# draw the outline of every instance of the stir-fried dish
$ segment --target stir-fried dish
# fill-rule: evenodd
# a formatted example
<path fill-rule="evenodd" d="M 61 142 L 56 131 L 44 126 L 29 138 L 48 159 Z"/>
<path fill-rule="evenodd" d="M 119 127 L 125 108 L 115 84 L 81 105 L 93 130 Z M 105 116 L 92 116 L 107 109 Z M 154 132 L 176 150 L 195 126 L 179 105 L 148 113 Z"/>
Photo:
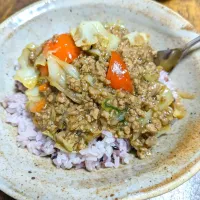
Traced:
<path fill-rule="evenodd" d="M 67 33 L 55 35 L 40 46 L 33 44 L 29 44 L 23 51 L 19 61 L 21 67 L 15 75 L 15 79 L 23 84 L 27 89 L 25 93 L 28 99 L 27 110 L 30 111 L 33 122 L 40 131 L 54 140 L 57 148 L 67 152 L 78 151 L 87 147 L 90 142 L 96 138 L 101 139 L 102 131 L 106 130 L 111 132 L 117 138 L 127 139 L 131 145 L 137 152 L 138 157 L 143 158 L 149 154 L 149 149 L 156 143 L 157 135 L 164 130 L 168 129 L 174 118 L 182 118 L 184 115 L 184 109 L 180 103 L 174 98 L 172 92 L 165 85 L 158 81 L 162 67 L 154 65 L 154 59 L 157 53 L 149 46 L 149 37 L 146 33 L 130 32 L 123 26 L 116 24 L 108 24 L 104 26 L 100 22 L 94 21 L 83 22 L 76 28 Z"/>

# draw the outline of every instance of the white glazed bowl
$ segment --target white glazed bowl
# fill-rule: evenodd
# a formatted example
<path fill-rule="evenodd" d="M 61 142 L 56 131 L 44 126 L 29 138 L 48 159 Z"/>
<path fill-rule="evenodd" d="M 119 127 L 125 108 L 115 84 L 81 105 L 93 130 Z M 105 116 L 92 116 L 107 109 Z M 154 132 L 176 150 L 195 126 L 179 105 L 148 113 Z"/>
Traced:
<path fill-rule="evenodd" d="M 0 189 L 15 198 L 20 200 L 37 199 L 43 200 L 50 199 L 88 199 L 119 199 L 123 198 L 130 199 L 144 199 L 159 195 L 175 188 L 187 180 L 197 172 L 200 168 L 200 136 L 199 131 L 200 123 L 200 77 L 200 51 L 196 51 L 190 56 L 181 62 L 172 73 L 171 77 L 177 88 L 197 95 L 195 99 L 184 102 L 187 109 L 187 117 L 174 124 L 169 134 L 160 138 L 158 145 L 154 148 L 152 157 L 142 160 L 134 158 L 132 163 L 122 166 L 117 169 L 103 169 L 96 171 L 90 173 L 84 170 L 66 170 L 56 169 L 48 158 L 43 158 L 37 157 L 27 152 L 27 150 L 18 148 L 16 142 L 16 129 L 5 123 L 5 112 L 1 107 L 0 136 Z M 150 0 L 79 0 L 73 1 L 51 0 L 36 3 L 24 9 L 13 16 L 0 25 L 0 65 L 1 69 L 0 78 L 1 82 L 0 87 L 0 93 L 1 97 L 13 93 L 14 83 L 12 77 L 14 73 L 14 67 L 23 47 L 30 42 L 40 43 L 49 38 L 56 33 L 68 32 L 70 28 L 75 26 L 83 20 L 99 20 L 105 22 L 115 22 L 120 19 L 132 32 L 134 30 L 148 32 L 151 36 L 151 45 L 157 50 L 180 46 L 197 36 L 192 27 L 187 21 L 172 11 Z M 34 180 L 30 179 L 35 176 Z M 31 175 L 28 171 L 32 171 Z"/>

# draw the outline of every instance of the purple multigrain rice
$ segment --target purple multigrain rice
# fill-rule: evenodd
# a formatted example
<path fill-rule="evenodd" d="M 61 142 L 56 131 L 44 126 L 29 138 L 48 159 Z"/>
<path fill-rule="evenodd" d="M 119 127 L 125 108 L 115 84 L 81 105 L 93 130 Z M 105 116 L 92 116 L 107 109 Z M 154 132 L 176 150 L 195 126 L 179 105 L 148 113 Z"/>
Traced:
<path fill-rule="evenodd" d="M 72 153 L 63 152 L 55 148 L 54 143 L 49 137 L 45 136 L 36 128 L 31 119 L 30 114 L 26 111 L 25 107 L 27 99 L 24 93 L 17 93 L 13 95 L 6 98 L 2 103 L 7 113 L 6 122 L 12 125 L 17 127 L 18 132 L 17 141 L 18 146 L 23 148 L 27 148 L 29 152 L 30 152 L 38 156 L 50 156 L 53 162 L 58 168 L 69 169 L 74 168 L 76 169 L 85 168 L 89 171 L 96 169 L 108 167 L 113 167 L 117 168 L 119 165 L 119 163 L 125 164 L 129 163 L 130 157 L 128 153 L 130 146 L 126 140 L 121 139 L 117 139 L 113 137 L 112 133 L 105 131 L 102 132 L 102 137 L 97 139 L 93 141 L 89 144 L 88 148 L 84 149 L 77 153 L 72 152 Z"/>

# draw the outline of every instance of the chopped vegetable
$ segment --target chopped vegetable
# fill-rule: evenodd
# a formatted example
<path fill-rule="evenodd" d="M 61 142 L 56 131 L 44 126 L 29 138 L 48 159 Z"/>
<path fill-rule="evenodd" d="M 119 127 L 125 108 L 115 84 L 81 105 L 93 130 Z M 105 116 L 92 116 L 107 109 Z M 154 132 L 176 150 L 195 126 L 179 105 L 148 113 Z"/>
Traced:
<path fill-rule="evenodd" d="M 181 119 L 185 117 L 186 113 L 186 111 L 184 107 L 181 103 L 180 99 L 177 99 L 173 104 L 174 111 L 173 116 L 176 118 Z"/>
<path fill-rule="evenodd" d="M 133 92 L 133 84 L 128 71 L 126 67 L 126 65 L 122 59 L 119 53 L 115 52 L 112 52 L 111 57 L 109 64 L 109 68 L 107 74 L 107 79 L 111 81 L 111 87 L 115 89 L 123 89 L 129 92 Z"/>
<path fill-rule="evenodd" d="M 119 46 L 120 40 L 118 37 L 113 34 L 109 33 L 108 36 L 109 42 L 107 48 L 107 50 L 112 51 L 117 50 L 118 46 Z"/>
<path fill-rule="evenodd" d="M 37 46 L 33 43 L 29 43 L 26 47 L 28 50 L 33 51 L 35 50 Z"/>
<path fill-rule="evenodd" d="M 68 152 L 72 152 L 74 148 L 73 149 L 74 145 L 74 141 L 72 140 L 68 140 L 64 139 L 66 138 L 66 134 L 63 130 L 63 132 L 58 132 L 60 133 L 56 134 L 54 138 L 56 142 L 56 147 L 60 149 L 62 149 L 66 151 L 67 150 Z"/>
<path fill-rule="evenodd" d="M 66 96 L 76 103 L 81 104 L 83 102 L 83 98 L 81 94 L 73 92 L 73 91 L 66 88 L 63 92 Z"/>
<path fill-rule="evenodd" d="M 22 83 L 25 87 L 30 89 L 35 87 L 35 86 L 37 83 L 38 74 L 36 70 L 34 68 L 30 68 L 26 67 L 28 68 L 22 68 L 17 71 L 15 77 L 14 76 L 15 80 L 16 80 Z"/>
<path fill-rule="evenodd" d="M 49 57 L 48 55 L 48 61 L 47 59 L 49 74 L 49 78 L 53 81 L 58 83 L 58 84 L 64 88 L 66 88 L 66 74 L 62 67 L 61 67 L 57 61 L 54 56 L 50 55 Z"/>
<path fill-rule="evenodd" d="M 80 48 L 79 48 L 76 46 L 72 37 L 70 34 L 63 34 L 55 36 L 52 40 L 50 40 L 46 43 L 44 47 L 43 52 L 46 57 L 48 56 L 48 53 L 51 53 L 63 61 L 70 63 L 80 55 Z"/>
<path fill-rule="evenodd" d="M 152 110 L 149 110 L 149 111 L 145 113 L 145 117 L 144 118 L 140 118 L 139 121 L 142 126 L 143 127 L 150 122 L 150 121 L 152 117 L 152 113 L 153 115 Z"/>
<path fill-rule="evenodd" d="M 30 52 L 28 48 L 26 48 L 22 51 L 22 55 L 19 57 L 18 61 L 21 67 L 19 70 L 17 70 L 15 77 L 14 76 L 15 80 L 16 80 L 22 83 L 26 88 L 31 89 L 35 87 L 37 83 L 38 77 L 38 71 L 29 64 L 29 56 Z"/>
<path fill-rule="evenodd" d="M 60 91 L 62 92 L 73 101 L 79 104 L 82 102 L 82 95 L 74 92 L 67 88 L 66 85 L 66 73 L 67 73 L 73 77 L 77 78 L 78 80 L 79 76 L 79 73 L 76 68 L 72 65 L 69 64 L 62 61 L 56 57 L 52 55 L 49 55 L 47 60 L 49 72 L 49 76 L 48 79 L 51 85 L 55 87 Z"/>
<path fill-rule="evenodd" d="M 82 98 L 83 98 L 81 94 L 73 92 L 73 91 L 67 88 L 63 88 L 60 84 L 59 86 L 59 83 L 55 81 L 50 78 L 48 78 L 49 81 L 52 86 L 53 86 L 63 93 L 74 102 L 80 104 L 82 103 Z"/>
<path fill-rule="evenodd" d="M 169 131 L 170 131 L 171 128 L 170 125 L 167 125 L 163 127 L 162 128 L 156 135 L 157 138 L 165 134 Z"/>
<path fill-rule="evenodd" d="M 92 45 L 99 43 L 100 45 L 104 47 L 109 51 L 111 51 L 116 50 L 119 44 L 120 40 L 118 37 L 108 32 L 100 22 L 96 21 L 86 21 L 84 22 L 83 22 L 76 28 L 71 31 L 71 34 L 75 42 L 76 46 L 81 47 L 82 47 L 83 50 L 88 50 L 90 49 Z"/>
<path fill-rule="evenodd" d="M 49 75 L 48 66 L 46 65 L 42 66 L 44 65 L 39 65 L 38 68 L 40 72 L 40 75 L 44 77 L 44 76 L 48 76 Z"/>
<path fill-rule="evenodd" d="M 109 112 L 113 110 L 117 111 L 118 112 L 122 111 L 121 110 L 114 106 L 108 103 L 110 100 L 111 99 L 106 99 L 101 105 L 103 109 Z"/>
<path fill-rule="evenodd" d="M 34 64 L 34 67 L 42 66 L 46 66 L 46 59 L 43 53 L 41 53 L 37 58 Z"/>
<path fill-rule="evenodd" d="M 43 84 L 39 86 L 39 91 L 42 92 L 47 90 L 48 88 L 48 84 L 46 83 Z"/>
<path fill-rule="evenodd" d="M 72 65 L 65 62 L 61 60 L 55 56 L 52 55 L 51 58 L 54 59 L 55 63 L 56 61 L 57 63 L 66 73 L 67 74 L 71 76 L 76 79 L 79 79 L 80 75 L 77 69 L 77 68 Z"/>
<path fill-rule="evenodd" d="M 102 54 L 101 53 L 99 49 L 93 49 L 93 48 L 87 51 L 87 52 L 92 55 L 96 57 L 98 57 Z"/>
<path fill-rule="evenodd" d="M 159 79 L 159 73 L 155 73 L 151 74 L 150 73 L 146 73 L 145 75 L 144 73 L 144 78 L 146 81 L 153 82 Z"/>
<path fill-rule="evenodd" d="M 117 123 L 123 121 L 124 121 L 126 112 L 127 112 L 127 109 L 121 110 L 114 106 L 108 103 L 110 100 L 111 99 L 106 99 L 101 105 L 101 106 L 105 111 L 110 112 L 114 110 L 116 114 L 114 117 L 114 121 Z"/>
<path fill-rule="evenodd" d="M 91 75 L 87 75 L 83 78 L 87 81 L 88 84 L 89 82 L 90 86 L 94 86 L 95 82 L 95 80 Z"/>
<path fill-rule="evenodd" d="M 179 96 L 184 99 L 193 99 L 196 97 L 194 96 L 196 95 L 192 94 L 185 92 L 182 91 L 178 91 Z"/>
<path fill-rule="evenodd" d="M 30 112 L 34 113 L 38 112 L 42 112 L 41 111 L 45 106 L 46 104 L 46 100 L 44 99 L 39 100 L 41 101 L 36 102 L 32 102 L 28 104 L 28 109 L 29 107 Z"/>
<path fill-rule="evenodd" d="M 51 138 L 52 139 L 54 139 L 53 135 L 54 134 L 47 130 L 45 131 L 42 132 L 42 133 L 47 136 Z"/>
<path fill-rule="evenodd" d="M 143 45 L 149 42 L 149 35 L 145 33 L 136 32 L 132 32 L 128 34 L 123 37 L 126 38 L 129 40 L 130 44 L 134 46 L 138 46 Z"/>
<path fill-rule="evenodd" d="M 95 132 L 87 132 L 87 133 L 83 135 L 85 141 L 88 143 L 95 139 L 96 138 L 97 138 L 101 135 L 101 131 L 95 131 L 97 132 L 93 131 Z"/>
<path fill-rule="evenodd" d="M 66 73 L 73 77 L 73 78 L 78 79 L 79 79 L 80 75 L 77 69 L 72 65 L 68 64 L 69 65 L 64 65 L 63 67 Z"/>
<path fill-rule="evenodd" d="M 125 120 L 125 118 L 126 112 L 124 111 L 122 112 L 120 112 L 117 117 L 118 121 L 121 122 Z"/>
<path fill-rule="evenodd" d="M 174 99 L 172 92 L 166 87 L 165 88 L 162 93 L 160 99 L 159 106 L 159 110 L 164 110 L 173 103 Z"/>
<path fill-rule="evenodd" d="M 29 101 L 33 102 L 37 102 L 41 100 L 41 97 L 39 92 L 39 88 L 37 87 L 35 87 L 32 89 L 25 90 L 27 91 L 25 93 L 28 98 Z"/>

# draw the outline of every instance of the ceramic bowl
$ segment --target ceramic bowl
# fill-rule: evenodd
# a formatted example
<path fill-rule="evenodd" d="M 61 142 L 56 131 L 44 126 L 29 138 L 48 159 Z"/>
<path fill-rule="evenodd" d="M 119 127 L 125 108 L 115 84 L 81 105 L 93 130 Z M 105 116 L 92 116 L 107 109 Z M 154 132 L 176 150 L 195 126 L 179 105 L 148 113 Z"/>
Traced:
<path fill-rule="evenodd" d="M 176 87 L 183 91 L 195 94 L 195 100 L 185 100 L 184 103 L 187 110 L 187 116 L 182 120 L 176 122 L 172 127 L 168 134 L 160 138 L 158 144 L 153 148 L 151 157 L 141 160 L 134 158 L 132 162 L 128 165 L 123 165 L 116 169 L 102 169 L 90 173 L 84 170 L 68 170 L 56 169 L 48 158 L 42 158 L 32 155 L 25 149 L 18 148 L 16 142 L 16 129 L 5 123 L 5 111 L 1 108 L 0 114 L 0 189 L 14 198 L 21 200 L 38 199 L 42 200 L 51 199 L 71 199 L 94 199 L 98 200 L 103 199 L 144 199 L 159 195 L 169 191 L 180 185 L 194 175 L 200 168 L 200 92 L 200 51 L 196 50 L 193 54 L 189 56 L 180 63 L 170 75 Z M 71 27 L 74 27 L 84 20 L 98 20 L 104 22 L 115 22 L 120 19 L 130 31 L 136 30 L 145 32 L 151 35 L 150 44 L 157 50 L 182 46 L 188 41 L 197 36 L 191 24 L 177 14 L 165 7 L 153 1 L 147 0 L 78 0 L 74 1 L 52 0 L 40 1 L 26 8 L 12 16 L 0 25 L 0 67 L 1 71 L 0 76 L 0 93 L 1 97 L 13 93 L 14 85 L 13 77 L 14 73 L 14 67 L 23 48 L 27 43 L 32 42 L 39 44 L 50 37 L 54 34 L 69 31 Z"/>

